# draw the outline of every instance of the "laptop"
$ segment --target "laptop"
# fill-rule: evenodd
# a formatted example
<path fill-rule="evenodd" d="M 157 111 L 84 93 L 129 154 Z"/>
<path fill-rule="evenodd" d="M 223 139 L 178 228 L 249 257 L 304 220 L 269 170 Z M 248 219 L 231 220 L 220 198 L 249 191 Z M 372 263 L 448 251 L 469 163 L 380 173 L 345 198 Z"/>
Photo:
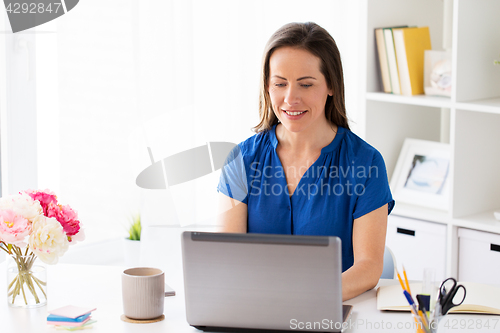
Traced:
<path fill-rule="evenodd" d="M 258 331 L 275 332 L 303 331 L 316 332 L 340 332 L 352 310 L 352 306 L 342 304 L 341 269 L 341 240 L 337 237 L 257 234 L 208 233 L 204 232 L 183 232 L 182 237 L 182 244 L 186 315 L 189 324 L 203 331 L 222 332 L 254 332 Z"/>

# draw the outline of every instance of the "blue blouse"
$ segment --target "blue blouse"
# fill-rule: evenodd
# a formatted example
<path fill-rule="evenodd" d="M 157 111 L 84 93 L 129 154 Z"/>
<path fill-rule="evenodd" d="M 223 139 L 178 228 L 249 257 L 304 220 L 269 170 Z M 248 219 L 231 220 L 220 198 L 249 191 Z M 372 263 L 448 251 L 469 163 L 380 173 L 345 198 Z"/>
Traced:
<path fill-rule="evenodd" d="M 342 241 L 342 263 L 344 271 L 353 265 L 353 256 L 352 233 L 354 220 L 388 203 L 388 215 L 394 206 L 388 182 L 386 168 L 381 154 L 374 148 L 349 130 L 339 126 L 334 140 L 322 149 L 319 157 L 304 174 L 293 193 L 289 196 L 285 173 L 276 150 L 278 143 L 275 126 L 270 130 L 253 136 L 241 143 L 229 154 L 221 174 L 218 191 L 248 205 L 248 216 L 247 229 L 249 233 L 315 235 L 338 236 Z M 290 168 L 287 172 L 300 172 Z"/>

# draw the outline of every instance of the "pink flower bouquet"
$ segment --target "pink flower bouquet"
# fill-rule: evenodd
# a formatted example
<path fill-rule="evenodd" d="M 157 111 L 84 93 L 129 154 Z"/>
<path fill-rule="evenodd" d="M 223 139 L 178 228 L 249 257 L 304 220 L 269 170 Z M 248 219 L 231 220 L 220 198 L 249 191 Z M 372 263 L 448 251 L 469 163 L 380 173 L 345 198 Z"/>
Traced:
<path fill-rule="evenodd" d="M 36 305 L 42 302 L 36 291 L 40 289 L 46 302 L 45 286 L 46 282 L 39 279 L 31 272 L 36 257 L 47 264 L 56 264 L 58 260 L 67 250 L 69 245 L 84 240 L 85 236 L 76 212 L 69 205 L 64 206 L 58 203 L 56 195 L 48 190 L 42 191 L 28 190 L 15 195 L 7 196 L 0 198 L 0 249 L 8 253 L 17 265 L 17 275 L 9 282 L 8 289 L 9 304 L 14 304 L 16 297 L 22 295 L 27 306 L 26 292 L 34 295 Z"/>

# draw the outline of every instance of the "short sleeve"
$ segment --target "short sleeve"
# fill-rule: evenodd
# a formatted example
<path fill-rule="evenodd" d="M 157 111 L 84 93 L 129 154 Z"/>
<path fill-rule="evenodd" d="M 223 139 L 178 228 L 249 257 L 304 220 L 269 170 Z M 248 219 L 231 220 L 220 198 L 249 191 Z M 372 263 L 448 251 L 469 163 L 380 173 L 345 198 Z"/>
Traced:
<path fill-rule="evenodd" d="M 353 214 L 353 219 L 356 219 L 381 207 L 386 204 L 388 204 L 388 215 L 391 212 L 395 204 L 390 189 L 385 164 L 381 154 L 375 150 L 371 164 L 366 165 L 363 176 L 358 179 L 358 184 L 364 184 L 358 196 Z"/>
<path fill-rule="evenodd" d="M 217 188 L 218 192 L 222 193 L 227 196 L 244 203 L 247 204 L 248 196 L 248 187 L 245 167 L 240 146 L 238 145 L 228 154 L 220 175 L 219 183 Z"/>

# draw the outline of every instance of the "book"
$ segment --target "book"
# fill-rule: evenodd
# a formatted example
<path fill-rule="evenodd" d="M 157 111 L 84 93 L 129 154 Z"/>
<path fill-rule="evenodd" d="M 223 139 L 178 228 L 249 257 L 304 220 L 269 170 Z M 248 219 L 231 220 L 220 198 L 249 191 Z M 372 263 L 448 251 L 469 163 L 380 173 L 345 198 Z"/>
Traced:
<path fill-rule="evenodd" d="M 389 69 L 389 73 L 391 85 L 391 89 L 393 94 L 401 94 L 400 84 L 399 77 L 397 61 L 394 44 L 393 37 L 393 28 L 383 28 L 385 45 L 386 52 L 388 65 Z"/>
<path fill-rule="evenodd" d="M 375 28 L 375 36 L 378 55 L 380 72 L 381 74 L 383 88 L 384 92 L 388 93 L 392 93 L 391 80 L 388 60 L 385 40 L 383 28 Z M 400 28 L 404 28 L 408 26 L 397 26 L 395 27 L 385 27 L 388 28 L 393 28 L 391 29 Z"/>
<path fill-rule="evenodd" d="M 382 28 L 376 28 L 375 31 L 376 42 L 379 60 L 380 69 L 383 87 L 384 92 L 389 93 L 393 92 L 392 91 L 390 77 L 388 63 L 386 50 L 385 45 L 384 33 Z"/>
<path fill-rule="evenodd" d="M 494 286 L 470 282 L 458 282 L 466 288 L 466 298 L 462 304 L 451 309 L 448 313 L 488 314 L 500 315 L 500 288 Z M 377 289 L 377 310 L 403 311 L 410 311 L 410 307 L 399 284 L 387 286 L 382 286 Z M 414 297 L 422 291 L 422 283 L 410 283 L 410 288 Z"/>
<path fill-rule="evenodd" d="M 431 50 L 431 43 L 429 27 L 408 27 L 410 28 L 393 29 L 393 38 L 395 49 L 401 90 L 401 94 L 408 96 L 424 94 L 424 58 L 425 50 Z"/>

